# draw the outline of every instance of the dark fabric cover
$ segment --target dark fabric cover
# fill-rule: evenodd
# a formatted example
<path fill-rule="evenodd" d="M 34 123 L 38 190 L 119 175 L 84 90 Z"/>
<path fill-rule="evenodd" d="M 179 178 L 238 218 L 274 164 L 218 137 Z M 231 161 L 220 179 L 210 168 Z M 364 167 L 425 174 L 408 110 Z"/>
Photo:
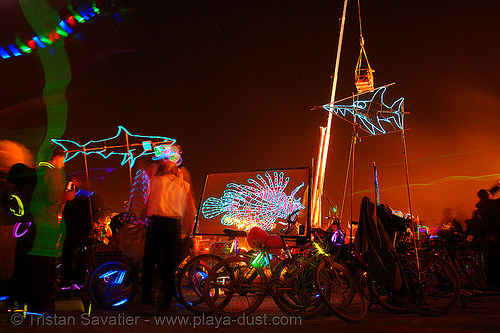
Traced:
<path fill-rule="evenodd" d="M 400 273 L 395 251 L 391 241 L 384 227 L 376 215 L 375 205 L 368 197 L 364 197 L 361 202 L 359 224 L 355 239 L 355 249 L 363 255 L 369 253 L 368 260 L 368 274 L 377 281 L 383 282 L 393 287 L 397 290 L 401 290 L 402 284 L 402 277 Z"/>

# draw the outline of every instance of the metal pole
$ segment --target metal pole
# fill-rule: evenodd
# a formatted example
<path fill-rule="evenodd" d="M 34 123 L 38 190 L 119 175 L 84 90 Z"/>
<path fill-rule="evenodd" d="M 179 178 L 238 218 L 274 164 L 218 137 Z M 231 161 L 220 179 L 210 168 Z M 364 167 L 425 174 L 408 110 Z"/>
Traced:
<path fill-rule="evenodd" d="M 129 179 L 130 187 L 132 187 L 132 168 L 131 159 L 129 159 Z M 130 154 L 130 149 L 129 138 L 128 133 L 125 133 L 126 141 L 127 153 Z"/>
<path fill-rule="evenodd" d="M 352 236 L 353 229 L 352 225 L 353 217 L 353 201 L 354 191 L 355 169 L 355 149 L 358 137 L 356 126 L 356 120 L 354 117 L 353 134 L 352 141 L 353 139 L 352 148 L 352 156 L 351 169 L 352 167 L 351 174 L 351 190 L 350 211 L 350 240 L 352 244 Z"/>
<path fill-rule="evenodd" d="M 317 182 L 314 186 L 315 190 L 313 199 L 314 204 L 312 225 L 317 227 L 321 226 L 321 206 L 320 199 L 323 193 L 323 189 L 325 172 L 328 153 L 333 112 L 331 111 L 328 115 L 327 125 L 324 140 L 323 147 L 320 146 L 321 158 L 318 162 L 317 173 L 319 175 L 317 178 Z M 330 102 L 332 107 L 334 103 L 338 78 L 338 71 L 340 59 L 344 29 L 347 4 L 348 0 L 345 0 L 344 2 L 339 39 L 338 44 L 336 60 Z"/>
<path fill-rule="evenodd" d="M 94 222 L 93 217 L 93 210 L 91 198 L 91 190 L 89 176 L 88 165 L 87 158 L 87 154 L 85 154 L 86 150 L 85 146 L 83 146 L 84 158 L 85 169 L 86 173 L 87 186 L 89 193 L 89 197 L 88 195 L 89 202 L 90 216 L 91 224 L 93 225 Z"/>
<path fill-rule="evenodd" d="M 413 236 L 413 240 L 415 252 L 417 267 L 419 282 L 420 280 L 420 267 L 416 234 L 420 231 L 416 227 L 413 215 L 412 208 L 410 190 L 409 172 L 408 161 L 406 142 L 405 136 L 404 123 L 404 118 L 403 118 L 402 125 L 402 133 L 401 131 L 403 149 L 405 168 L 406 183 L 408 200 L 409 209 L 411 221 L 411 228 Z M 403 117 L 404 117 L 404 103 L 403 105 Z"/>

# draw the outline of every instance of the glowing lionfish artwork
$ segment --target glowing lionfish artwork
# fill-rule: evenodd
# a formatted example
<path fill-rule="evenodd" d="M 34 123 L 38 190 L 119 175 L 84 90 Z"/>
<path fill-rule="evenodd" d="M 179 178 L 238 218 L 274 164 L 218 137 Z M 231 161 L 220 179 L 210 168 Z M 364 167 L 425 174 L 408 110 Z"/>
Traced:
<path fill-rule="evenodd" d="M 285 189 L 289 182 L 289 177 L 284 178 L 284 172 L 274 172 L 274 180 L 267 171 L 265 174 L 266 179 L 259 174 L 256 175 L 257 180 L 251 178 L 247 180 L 250 185 L 245 185 L 233 183 L 228 183 L 221 198 L 210 197 L 202 204 L 202 211 L 203 215 L 206 219 L 210 219 L 222 214 L 221 223 L 227 226 L 235 226 L 239 229 L 243 229 L 248 230 L 254 226 L 258 226 L 267 231 L 272 230 L 275 226 L 277 219 L 285 219 L 294 211 L 306 208 L 301 202 L 301 198 L 294 198 L 300 188 L 304 186 L 304 182 L 293 190 L 290 195 L 285 194 Z"/>

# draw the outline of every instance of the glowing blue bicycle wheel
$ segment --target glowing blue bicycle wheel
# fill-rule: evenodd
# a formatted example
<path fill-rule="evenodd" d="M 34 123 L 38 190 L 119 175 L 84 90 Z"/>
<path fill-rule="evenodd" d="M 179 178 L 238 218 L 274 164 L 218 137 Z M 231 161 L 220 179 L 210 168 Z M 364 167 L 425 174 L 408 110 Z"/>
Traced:
<path fill-rule="evenodd" d="M 93 272 L 90 278 L 88 286 L 89 294 L 93 302 L 102 308 L 112 310 L 119 310 L 128 306 L 134 299 L 136 295 L 138 287 L 138 280 L 135 272 L 131 267 L 124 263 L 120 262 L 108 262 L 97 267 Z"/>

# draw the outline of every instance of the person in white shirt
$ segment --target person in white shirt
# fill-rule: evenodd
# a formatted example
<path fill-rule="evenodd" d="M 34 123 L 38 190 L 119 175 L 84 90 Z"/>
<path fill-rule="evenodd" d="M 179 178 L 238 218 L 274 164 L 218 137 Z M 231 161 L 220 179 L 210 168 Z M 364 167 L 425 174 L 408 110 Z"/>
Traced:
<path fill-rule="evenodd" d="M 161 252 L 163 255 L 162 275 L 163 301 L 162 306 L 169 307 L 175 291 L 174 275 L 180 250 L 181 231 L 185 236 L 192 233 L 195 211 L 194 199 L 192 193 L 191 185 L 182 179 L 179 169 L 173 162 L 167 160 L 160 163 L 157 175 L 150 179 L 150 193 L 146 204 L 145 211 L 150 223 L 147 231 L 142 269 L 143 278 L 142 305 L 152 305 L 152 290 L 154 269 Z"/>

